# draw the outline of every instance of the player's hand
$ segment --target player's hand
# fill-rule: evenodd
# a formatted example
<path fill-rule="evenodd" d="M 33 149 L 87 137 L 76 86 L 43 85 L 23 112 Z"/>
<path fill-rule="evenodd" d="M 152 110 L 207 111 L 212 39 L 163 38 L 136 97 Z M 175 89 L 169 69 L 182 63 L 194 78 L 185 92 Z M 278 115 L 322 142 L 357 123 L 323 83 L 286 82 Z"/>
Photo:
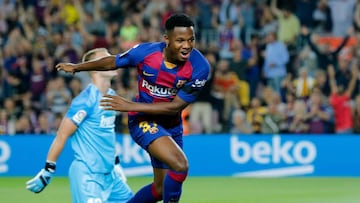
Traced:
<path fill-rule="evenodd" d="M 30 191 L 35 193 L 39 193 L 49 184 L 52 177 L 55 171 L 56 167 L 56 166 L 55 162 L 46 162 L 45 168 L 41 170 L 40 171 L 35 177 L 30 180 L 26 182 L 26 189 L 30 190 Z"/>
<path fill-rule="evenodd" d="M 100 106 L 105 110 L 113 110 L 118 111 L 125 112 L 129 111 L 129 107 L 130 107 L 132 102 L 127 100 L 124 98 L 120 96 L 114 95 L 104 95 L 102 100 L 100 102 Z"/>
<path fill-rule="evenodd" d="M 63 71 L 69 73 L 73 73 L 77 72 L 75 66 L 75 64 L 71 63 L 60 63 L 56 65 L 57 72 L 58 71 Z"/>

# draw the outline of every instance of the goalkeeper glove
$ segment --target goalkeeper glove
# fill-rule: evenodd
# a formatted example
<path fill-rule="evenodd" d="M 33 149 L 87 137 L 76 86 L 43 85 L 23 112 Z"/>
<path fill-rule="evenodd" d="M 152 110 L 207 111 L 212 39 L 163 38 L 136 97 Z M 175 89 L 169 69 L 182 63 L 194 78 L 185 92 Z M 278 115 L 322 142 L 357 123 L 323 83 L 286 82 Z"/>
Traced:
<path fill-rule="evenodd" d="M 116 173 L 117 173 L 124 182 L 127 182 L 127 179 L 124 173 L 122 166 L 120 164 L 120 160 L 119 156 L 116 156 L 115 158 L 115 162 L 114 169 Z"/>
<path fill-rule="evenodd" d="M 52 177 L 54 173 L 56 168 L 56 164 L 55 162 L 47 161 L 44 168 L 33 178 L 30 180 L 26 182 L 26 189 L 27 189 L 35 193 L 39 193 L 49 184 Z"/>

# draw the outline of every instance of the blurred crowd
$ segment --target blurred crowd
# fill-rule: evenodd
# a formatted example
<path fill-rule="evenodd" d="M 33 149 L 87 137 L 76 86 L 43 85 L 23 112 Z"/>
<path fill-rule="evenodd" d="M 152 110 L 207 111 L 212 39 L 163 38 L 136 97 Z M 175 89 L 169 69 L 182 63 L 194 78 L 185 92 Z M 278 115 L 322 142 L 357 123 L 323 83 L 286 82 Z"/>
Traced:
<path fill-rule="evenodd" d="M 196 48 L 202 51 L 212 66 L 211 76 L 196 102 L 192 104 L 183 112 L 184 134 L 205 133 L 274 134 L 280 133 L 297 134 L 360 133 L 360 88 L 359 81 L 360 37 L 360 0 L 354 0 L 127 0 L 0 0 L 0 135 L 26 134 L 30 133 L 51 134 L 55 133 L 70 102 L 91 81 L 85 71 L 74 75 L 57 72 L 53 67 L 59 62 L 80 62 L 83 53 L 93 48 L 105 47 L 113 54 L 124 52 L 136 44 L 142 42 L 163 40 L 164 22 L 172 13 L 181 12 L 188 14 L 196 24 Z M 120 75 L 111 83 L 119 95 L 131 99 L 135 97 L 137 92 L 136 68 L 118 70 Z M 127 133 L 127 113 L 118 113 L 116 121 L 116 132 Z"/>

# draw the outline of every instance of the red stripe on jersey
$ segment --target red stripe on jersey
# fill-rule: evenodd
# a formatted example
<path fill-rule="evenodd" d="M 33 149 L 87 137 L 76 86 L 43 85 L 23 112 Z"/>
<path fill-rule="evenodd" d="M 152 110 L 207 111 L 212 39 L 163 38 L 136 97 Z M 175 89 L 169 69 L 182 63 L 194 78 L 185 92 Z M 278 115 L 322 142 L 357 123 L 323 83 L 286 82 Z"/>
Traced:
<path fill-rule="evenodd" d="M 179 69 L 177 73 L 178 77 L 183 78 L 188 78 L 190 79 L 193 72 L 193 66 L 192 66 L 190 61 L 189 60 L 180 68 Z"/>
<path fill-rule="evenodd" d="M 171 73 L 163 71 L 160 70 L 156 79 L 156 84 L 166 87 L 170 87 L 173 88 L 174 86 L 175 81 L 176 77 L 177 76 L 173 73 Z"/>
<path fill-rule="evenodd" d="M 137 69 L 138 75 L 141 75 L 142 73 L 142 71 L 143 63 L 139 63 Z"/>
<path fill-rule="evenodd" d="M 155 52 L 149 55 L 144 58 L 144 65 L 151 67 L 151 68 L 159 70 L 163 61 L 163 59 L 162 52 Z"/>

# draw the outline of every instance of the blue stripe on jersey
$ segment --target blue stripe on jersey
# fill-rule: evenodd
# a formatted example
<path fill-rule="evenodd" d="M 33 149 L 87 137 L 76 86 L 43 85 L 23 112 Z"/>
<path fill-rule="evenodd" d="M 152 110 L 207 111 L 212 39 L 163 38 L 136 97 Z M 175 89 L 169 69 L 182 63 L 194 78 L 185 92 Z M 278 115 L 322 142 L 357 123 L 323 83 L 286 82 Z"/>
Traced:
<path fill-rule="evenodd" d="M 210 66 L 208 62 L 204 56 L 196 49 L 193 49 L 189 58 L 189 61 L 193 69 L 191 80 L 187 81 L 178 93 L 178 96 L 188 103 L 190 103 L 194 102 L 197 96 L 201 90 L 207 80 L 208 80 L 210 71 Z"/>

